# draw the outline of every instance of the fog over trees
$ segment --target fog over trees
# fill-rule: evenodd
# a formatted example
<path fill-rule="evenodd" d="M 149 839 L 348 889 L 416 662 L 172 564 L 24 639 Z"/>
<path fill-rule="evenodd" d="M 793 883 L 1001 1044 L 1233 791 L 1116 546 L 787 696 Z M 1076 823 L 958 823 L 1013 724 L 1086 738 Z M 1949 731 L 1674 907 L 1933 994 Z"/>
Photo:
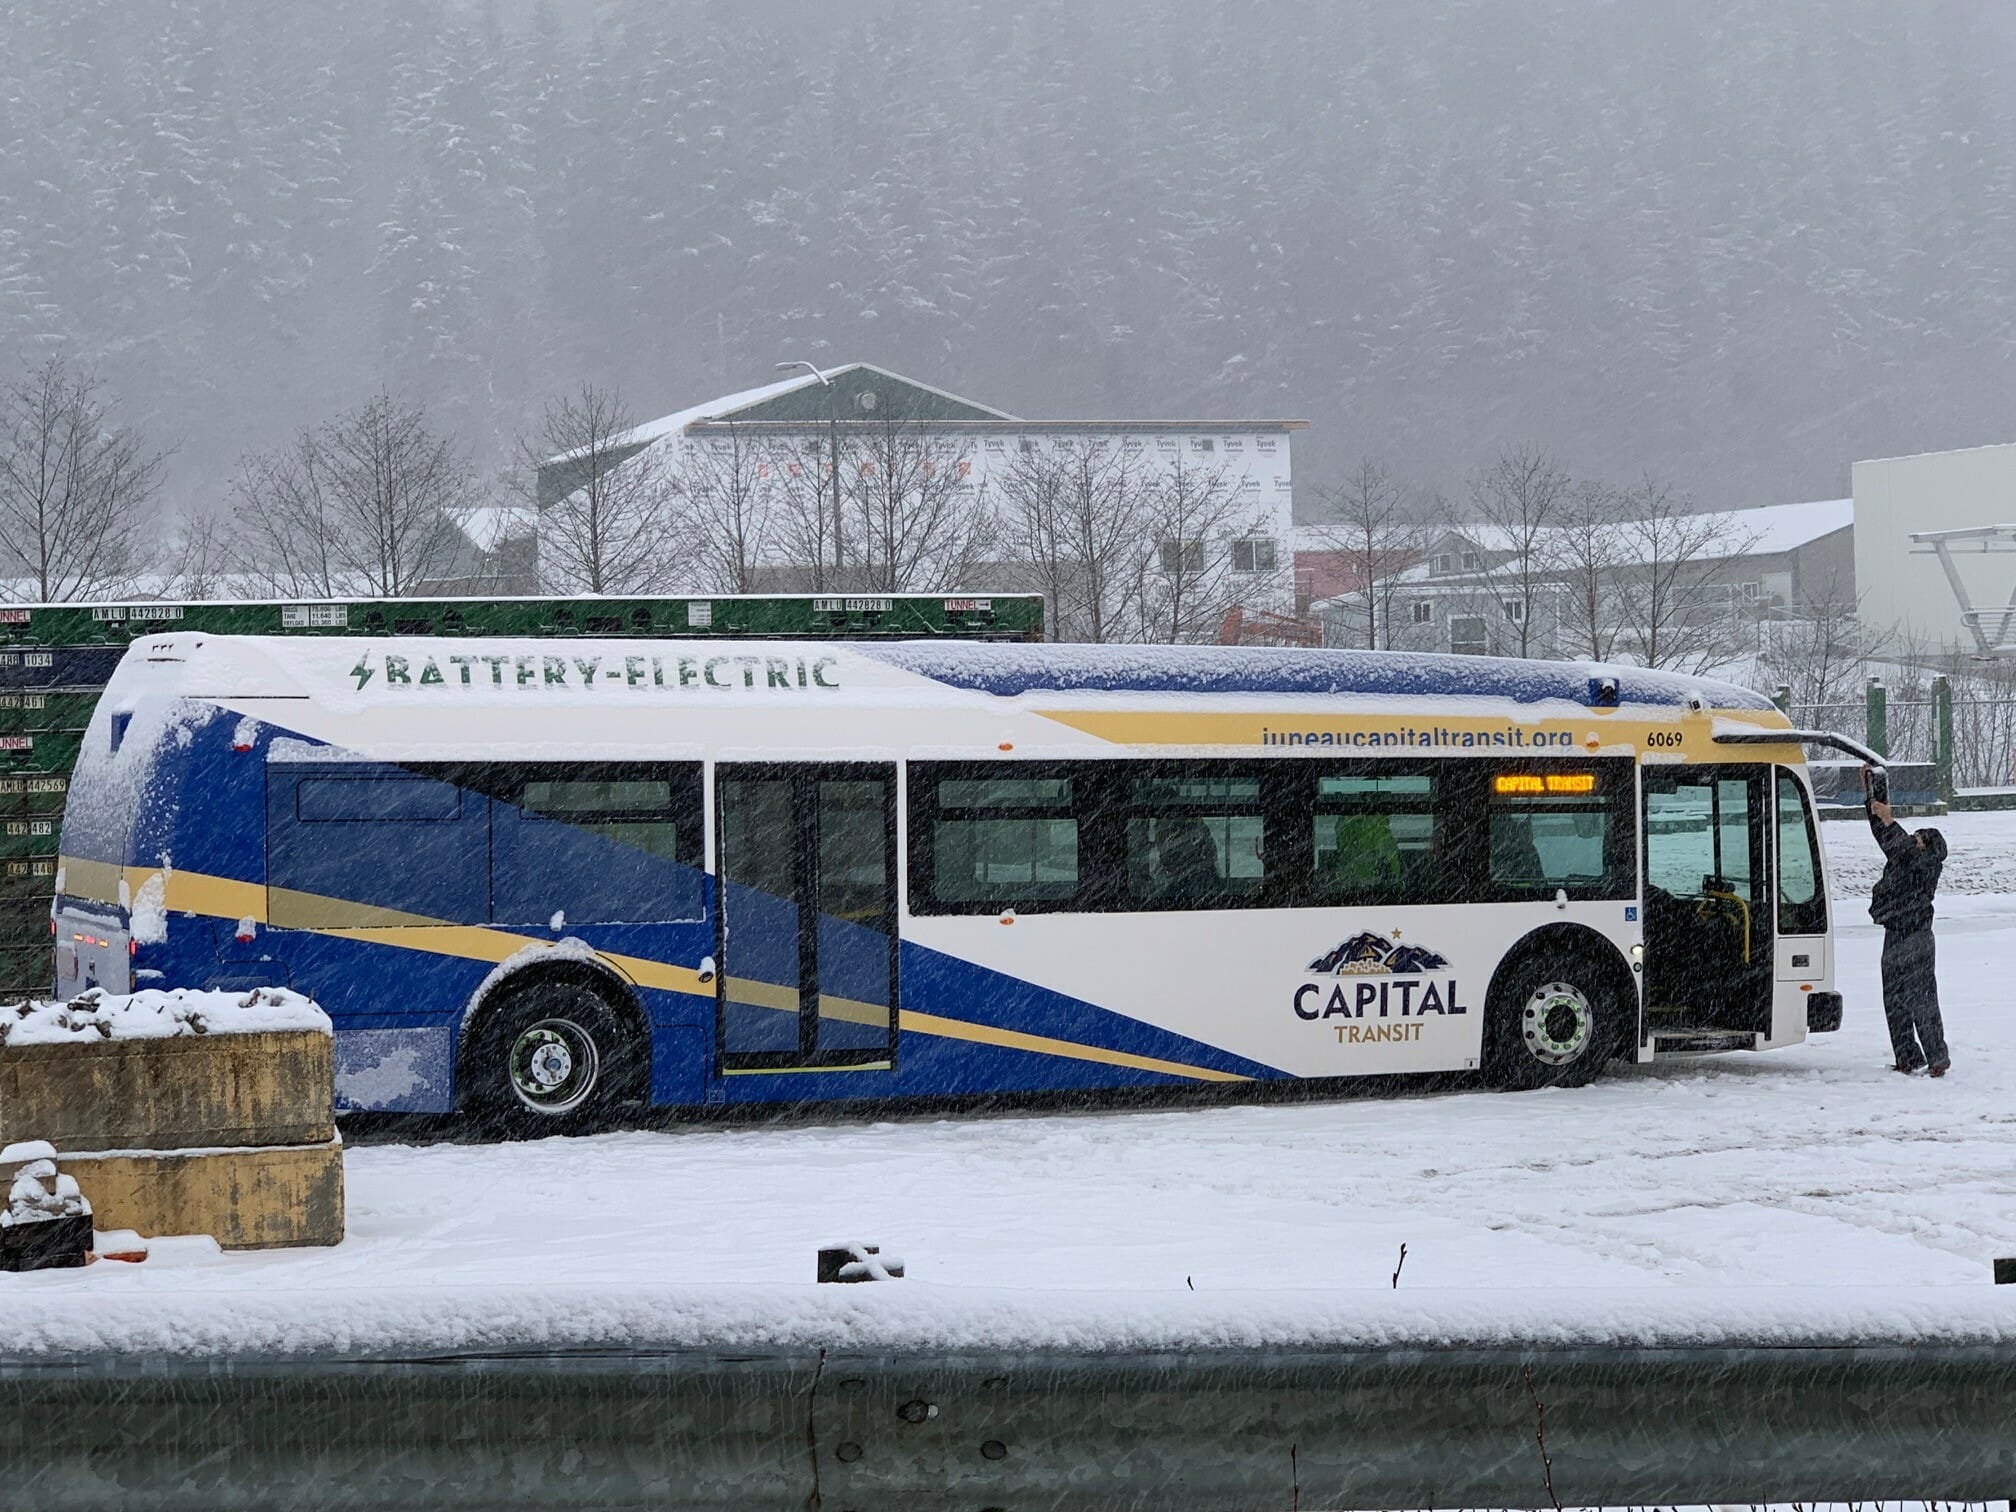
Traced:
<path fill-rule="evenodd" d="M 1211 0 L 576 1 L 71 0 L 0 5 L 0 372 L 18 375 L 59 354 L 103 381 L 124 421 L 173 452 L 164 495 L 223 508 L 237 463 L 385 394 L 421 405 L 491 479 L 557 396 L 605 385 L 649 415 L 768 377 L 776 359 L 870 360 L 1030 416 L 1293 415 L 1314 423 L 1296 442 L 1300 482 L 1336 485 L 1368 453 L 1417 486 L 1453 495 L 1505 442 L 1534 440 L 1579 475 L 1668 477 L 1704 505 L 1763 503 L 1841 493 L 1854 457 L 2016 438 L 2008 392 L 2016 325 L 2016 8 L 1991 0 L 1705 0 L 1680 7 L 1585 0 L 1277 0 L 1230 8 Z"/>

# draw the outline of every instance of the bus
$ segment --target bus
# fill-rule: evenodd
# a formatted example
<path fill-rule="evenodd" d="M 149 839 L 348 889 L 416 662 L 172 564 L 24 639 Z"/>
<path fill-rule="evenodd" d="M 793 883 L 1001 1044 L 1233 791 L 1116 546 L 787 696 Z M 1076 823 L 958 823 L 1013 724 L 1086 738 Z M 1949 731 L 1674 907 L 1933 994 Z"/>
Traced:
<path fill-rule="evenodd" d="M 1429 1075 L 1515 1088 L 1582 1085 L 1618 1059 L 1784 1047 L 1840 1023 L 1828 892 L 1802 741 L 1767 698 L 1714 680 L 1588 664 L 1347 651 L 910 642 L 451 639 L 158 634 L 134 642 L 91 718 L 67 803 L 53 921 L 59 991 L 286 986 L 319 1001 L 334 1022 L 339 1109 L 467 1113 L 533 1133 L 591 1126 L 621 1107 L 969 1099 Z"/>

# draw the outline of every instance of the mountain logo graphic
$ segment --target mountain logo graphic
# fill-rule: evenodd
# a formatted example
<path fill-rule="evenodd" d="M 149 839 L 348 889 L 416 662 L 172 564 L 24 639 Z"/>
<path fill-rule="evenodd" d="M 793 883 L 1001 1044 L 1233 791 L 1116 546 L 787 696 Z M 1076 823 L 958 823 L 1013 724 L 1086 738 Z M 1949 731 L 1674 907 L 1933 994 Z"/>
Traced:
<path fill-rule="evenodd" d="M 1411 974 L 1448 970 L 1450 964 L 1444 956 L 1425 947 L 1397 942 L 1377 933 L 1366 931 L 1353 936 L 1311 962 L 1308 969 L 1312 974 L 1359 975 Z"/>

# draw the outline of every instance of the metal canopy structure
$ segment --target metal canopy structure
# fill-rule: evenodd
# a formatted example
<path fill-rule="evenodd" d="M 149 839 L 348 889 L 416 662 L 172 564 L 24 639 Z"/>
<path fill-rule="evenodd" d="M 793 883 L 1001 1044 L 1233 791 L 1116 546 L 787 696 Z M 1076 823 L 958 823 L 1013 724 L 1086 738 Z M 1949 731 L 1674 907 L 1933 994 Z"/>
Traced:
<path fill-rule="evenodd" d="M 1961 616 L 1976 644 L 1976 656 L 1988 659 L 2016 659 L 2016 640 L 2012 640 L 2012 630 L 2016 630 L 2016 585 L 2012 585 L 2009 597 L 2001 608 L 1977 608 L 1954 560 L 1956 553 L 1987 555 L 2016 553 L 2016 523 L 1991 526 L 1911 533 L 1917 554 L 1935 554 L 1960 607 Z"/>

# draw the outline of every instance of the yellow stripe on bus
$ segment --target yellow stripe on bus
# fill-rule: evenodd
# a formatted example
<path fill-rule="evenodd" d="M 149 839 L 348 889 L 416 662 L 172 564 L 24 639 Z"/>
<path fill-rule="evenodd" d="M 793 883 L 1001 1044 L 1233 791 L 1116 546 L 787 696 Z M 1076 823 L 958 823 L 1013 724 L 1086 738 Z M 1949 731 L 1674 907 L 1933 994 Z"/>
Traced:
<path fill-rule="evenodd" d="M 1440 713 L 1428 707 L 1406 714 L 1301 711 L 1293 709 L 1227 711 L 1039 709 L 1044 718 L 1116 745 L 1179 747 L 1249 747 L 1268 752 L 1321 750 L 1342 756 L 1463 755 L 1482 758 L 1571 757 L 1618 745 L 1652 752 L 1651 735 L 1679 736 L 1680 745 L 1656 747 L 1657 754 L 1679 755 L 1692 762 L 1801 762 L 1804 756 L 1799 745 L 1718 745 L 1713 739 L 1716 718 L 1738 721 L 1760 731 L 1786 727 L 1781 717 L 1754 710 L 1679 712 L 1672 719 L 1652 720 L 1639 713 L 1596 709 L 1535 719 Z M 1531 743 L 1544 732 L 1549 744 Z"/>
<path fill-rule="evenodd" d="M 900 1027 L 905 1031 L 1157 1073 L 1210 1082 L 1241 1082 L 1253 1080 L 1247 1076 L 1070 1042 L 906 1009 L 900 1013 Z"/>
<path fill-rule="evenodd" d="M 498 964 L 524 948 L 553 942 L 480 925 L 462 925 L 296 891 L 287 895 L 290 904 L 325 907 L 327 913 L 345 919 L 366 915 L 412 921 L 395 925 L 285 926 L 316 934 Z M 901 1031 L 1210 1082 L 1242 1082 L 1250 1077 L 904 1009 L 897 1018 Z M 261 885 L 176 870 L 168 875 L 165 905 L 170 911 L 266 923 L 268 889 Z M 162 870 L 63 857 L 66 895 L 118 906 L 120 880 L 133 895 Z M 597 952 L 598 958 L 636 985 L 712 999 L 716 993 L 692 968 L 613 952 Z M 797 989 L 740 977 L 729 978 L 729 1001 L 796 1011 Z M 820 1017 L 863 1025 L 887 1022 L 888 1006 L 820 994 Z"/>

